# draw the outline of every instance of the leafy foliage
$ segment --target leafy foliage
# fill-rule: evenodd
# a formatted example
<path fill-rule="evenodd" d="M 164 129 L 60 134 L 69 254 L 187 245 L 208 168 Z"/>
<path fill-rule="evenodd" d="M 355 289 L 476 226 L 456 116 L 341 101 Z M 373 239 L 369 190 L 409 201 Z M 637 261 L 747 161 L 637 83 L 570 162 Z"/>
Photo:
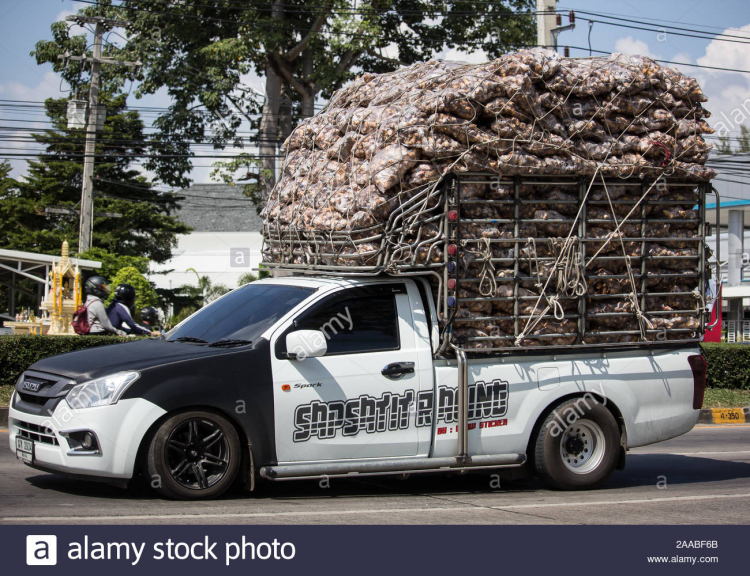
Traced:
<path fill-rule="evenodd" d="M 707 387 L 714 388 L 750 390 L 750 346 L 739 344 L 711 343 L 703 343 L 701 347 L 707 362 Z"/>
<path fill-rule="evenodd" d="M 115 277 L 120 270 L 127 267 L 132 267 L 142 274 L 148 274 L 149 270 L 149 258 L 138 256 L 129 256 L 112 253 L 102 248 L 94 247 L 89 250 L 79 254 L 80 258 L 102 262 L 102 267 L 94 273 L 103 276 L 109 280 Z"/>
<path fill-rule="evenodd" d="M 175 161 L 168 145 L 148 140 L 138 112 L 127 109 L 123 84 L 134 78 L 132 68 L 111 65 L 102 67 L 99 100 L 108 110 L 103 132 L 97 135 L 94 201 L 96 212 L 122 213 L 122 218 L 95 217 L 93 245 L 109 252 L 127 256 L 145 256 L 157 262 L 169 260 L 177 235 L 190 229 L 175 218 L 178 198 L 175 194 L 159 192 L 132 164 L 137 159 L 157 154 L 165 157 L 164 162 Z M 68 240 L 72 250 L 76 252 L 78 236 L 78 217 L 76 213 L 81 197 L 85 130 L 67 128 L 67 99 L 47 99 L 44 107 L 53 127 L 33 136 L 37 142 L 45 147 L 45 153 L 29 164 L 28 175 L 0 210 L 0 246 L 38 252 L 57 254 L 64 239 Z M 81 99 L 88 90 L 88 64 L 76 61 L 62 62 L 57 56 L 67 53 L 74 55 L 91 55 L 85 35 L 71 35 L 66 21 L 52 24 L 52 39 L 38 42 L 33 53 L 38 64 L 50 63 Z M 107 43 L 102 50 L 105 57 L 120 57 L 121 49 Z M 46 212 L 46 208 L 63 208 L 74 212 L 62 215 Z M 83 13 L 93 13 L 88 7 Z"/>
<path fill-rule="evenodd" d="M 108 302 L 109 304 L 114 298 L 115 287 L 120 284 L 128 284 L 134 287 L 136 292 L 135 311 L 135 319 L 138 320 L 138 316 L 141 309 L 148 306 L 155 307 L 159 305 L 159 297 L 152 286 L 139 270 L 133 267 L 124 267 L 110 280 L 111 293 Z"/>
<path fill-rule="evenodd" d="M 187 285 L 182 287 L 183 290 L 193 295 L 202 297 L 202 304 L 206 305 L 232 290 L 225 285 L 220 283 L 214 284 L 211 280 L 209 276 L 200 276 L 195 269 L 189 267 L 188 271 L 192 272 L 196 275 L 198 283 L 197 287 Z"/>
<path fill-rule="evenodd" d="M 176 195 L 157 192 L 136 169 L 130 167 L 133 157 L 144 153 L 143 123 L 136 112 L 125 110 L 125 94 L 114 97 L 102 93 L 102 102 L 107 104 L 108 114 L 104 133 L 97 139 L 97 161 L 95 165 L 95 210 L 122 214 L 122 218 L 95 217 L 93 244 L 110 252 L 128 256 L 145 256 L 158 262 L 169 260 L 177 235 L 190 230 L 172 215 L 178 206 Z M 55 127 L 35 136 L 35 140 L 46 147 L 46 152 L 39 160 L 29 161 L 28 175 L 4 201 L 0 217 L 0 247 L 58 255 L 63 240 L 67 239 L 73 252 L 77 250 L 78 232 L 78 214 L 64 215 L 44 212 L 46 208 L 78 209 L 81 193 L 85 138 L 81 129 L 68 130 L 66 126 L 66 99 L 49 100 L 45 104 L 47 114 Z"/>
<path fill-rule="evenodd" d="M 133 341 L 133 337 L 123 338 L 112 336 L 41 336 L 31 335 L 29 336 L 0 336 L 0 386 L 13 386 L 23 371 L 37 361 L 56 355 L 81 349 Z"/>
<path fill-rule="evenodd" d="M 243 274 L 239 277 L 237 282 L 237 286 L 240 287 L 248 283 L 256 281 L 263 278 L 269 277 L 272 275 L 269 271 L 260 269 L 258 276 L 250 272 Z"/>
<path fill-rule="evenodd" d="M 750 129 L 745 125 L 740 125 L 740 135 L 736 137 L 737 149 L 733 149 L 731 142 L 731 138 L 727 135 L 722 135 L 718 136 L 717 153 L 724 154 L 745 153 L 750 152 Z"/>
<path fill-rule="evenodd" d="M 184 320 L 190 316 L 199 309 L 195 307 L 190 306 L 183 308 L 175 315 L 170 318 L 168 322 L 168 326 L 170 329 L 177 325 Z"/>
<path fill-rule="evenodd" d="M 258 146 L 260 167 L 244 161 L 241 176 L 249 169 L 256 169 L 249 191 L 268 190 L 275 172 L 276 145 L 287 137 L 300 118 L 313 115 L 316 100 L 329 98 L 333 91 L 362 72 L 383 72 L 396 70 L 399 66 L 433 58 L 452 47 L 472 52 L 482 48 L 490 59 L 511 49 L 534 44 L 534 0 L 505 0 L 474 2 L 447 0 L 274 0 L 266 4 L 239 4 L 234 0 L 176 3 L 171 0 L 124 0 L 115 7 L 110 0 L 101 0 L 97 6 L 85 8 L 82 12 L 126 19 L 132 24 L 126 45 L 109 48 L 109 54 L 123 59 L 140 60 L 144 65 L 140 72 L 110 66 L 109 79 L 115 86 L 135 77 L 139 81 L 134 92 L 137 98 L 166 88 L 173 100 L 171 108 L 156 121 L 157 135 L 152 136 L 175 153 L 190 154 L 189 141 L 213 143 L 217 148 Z M 146 164 L 165 183 L 184 186 L 191 165 L 188 157 L 176 161 L 160 154 L 150 158 Z M 247 85 L 247 77 L 254 73 L 265 79 L 265 90 L 261 92 Z M 256 136 L 247 140 L 239 131 L 248 125 Z M 65 77 L 74 81 L 81 71 L 72 66 Z"/>

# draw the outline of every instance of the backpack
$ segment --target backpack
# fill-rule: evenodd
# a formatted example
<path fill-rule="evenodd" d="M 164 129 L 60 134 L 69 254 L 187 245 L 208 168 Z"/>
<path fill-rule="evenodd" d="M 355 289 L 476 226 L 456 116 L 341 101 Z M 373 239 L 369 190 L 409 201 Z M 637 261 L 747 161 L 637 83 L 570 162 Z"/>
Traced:
<path fill-rule="evenodd" d="M 76 334 L 83 335 L 89 334 L 90 330 L 90 326 L 88 318 L 88 312 L 87 305 L 83 304 L 73 313 L 72 317 L 71 324 Z"/>

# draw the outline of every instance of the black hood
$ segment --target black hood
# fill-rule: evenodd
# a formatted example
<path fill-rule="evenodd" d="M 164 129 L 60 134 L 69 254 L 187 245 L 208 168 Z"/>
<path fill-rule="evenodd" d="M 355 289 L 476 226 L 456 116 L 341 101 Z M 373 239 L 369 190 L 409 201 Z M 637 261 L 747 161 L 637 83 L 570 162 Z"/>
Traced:
<path fill-rule="evenodd" d="M 163 340 L 147 339 L 133 342 L 94 347 L 50 357 L 39 361 L 30 366 L 30 370 L 67 377 L 81 382 L 117 372 L 133 370 L 139 371 L 179 361 L 226 354 L 237 349 L 230 349 Z"/>

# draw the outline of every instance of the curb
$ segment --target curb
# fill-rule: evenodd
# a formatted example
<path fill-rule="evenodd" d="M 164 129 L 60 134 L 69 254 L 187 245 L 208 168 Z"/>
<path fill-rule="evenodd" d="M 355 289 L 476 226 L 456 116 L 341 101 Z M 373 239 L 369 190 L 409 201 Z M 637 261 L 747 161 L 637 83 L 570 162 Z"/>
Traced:
<path fill-rule="evenodd" d="M 750 423 L 750 406 L 743 408 L 734 408 L 720 409 L 716 408 L 710 409 L 701 409 L 698 424 L 731 424 Z M 0 428 L 7 428 L 8 424 L 8 407 L 0 407 Z"/>
<path fill-rule="evenodd" d="M 698 422 L 700 424 L 733 424 L 750 423 L 750 406 L 742 408 L 721 408 L 701 409 L 700 416 Z"/>

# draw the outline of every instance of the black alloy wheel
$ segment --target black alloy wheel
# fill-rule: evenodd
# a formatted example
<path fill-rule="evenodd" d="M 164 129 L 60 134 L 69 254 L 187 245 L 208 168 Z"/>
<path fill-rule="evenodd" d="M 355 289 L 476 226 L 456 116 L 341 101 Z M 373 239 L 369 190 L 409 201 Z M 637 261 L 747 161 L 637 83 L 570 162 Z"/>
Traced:
<path fill-rule="evenodd" d="M 217 497 L 230 487 L 237 475 L 241 459 L 239 438 L 233 425 L 222 416 L 208 412 L 186 412 L 172 417 L 165 421 L 153 437 L 148 455 L 148 467 L 151 478 L 151 485 L 159 492 L 169 497 L 179 499 L 204 499 Z"/>

